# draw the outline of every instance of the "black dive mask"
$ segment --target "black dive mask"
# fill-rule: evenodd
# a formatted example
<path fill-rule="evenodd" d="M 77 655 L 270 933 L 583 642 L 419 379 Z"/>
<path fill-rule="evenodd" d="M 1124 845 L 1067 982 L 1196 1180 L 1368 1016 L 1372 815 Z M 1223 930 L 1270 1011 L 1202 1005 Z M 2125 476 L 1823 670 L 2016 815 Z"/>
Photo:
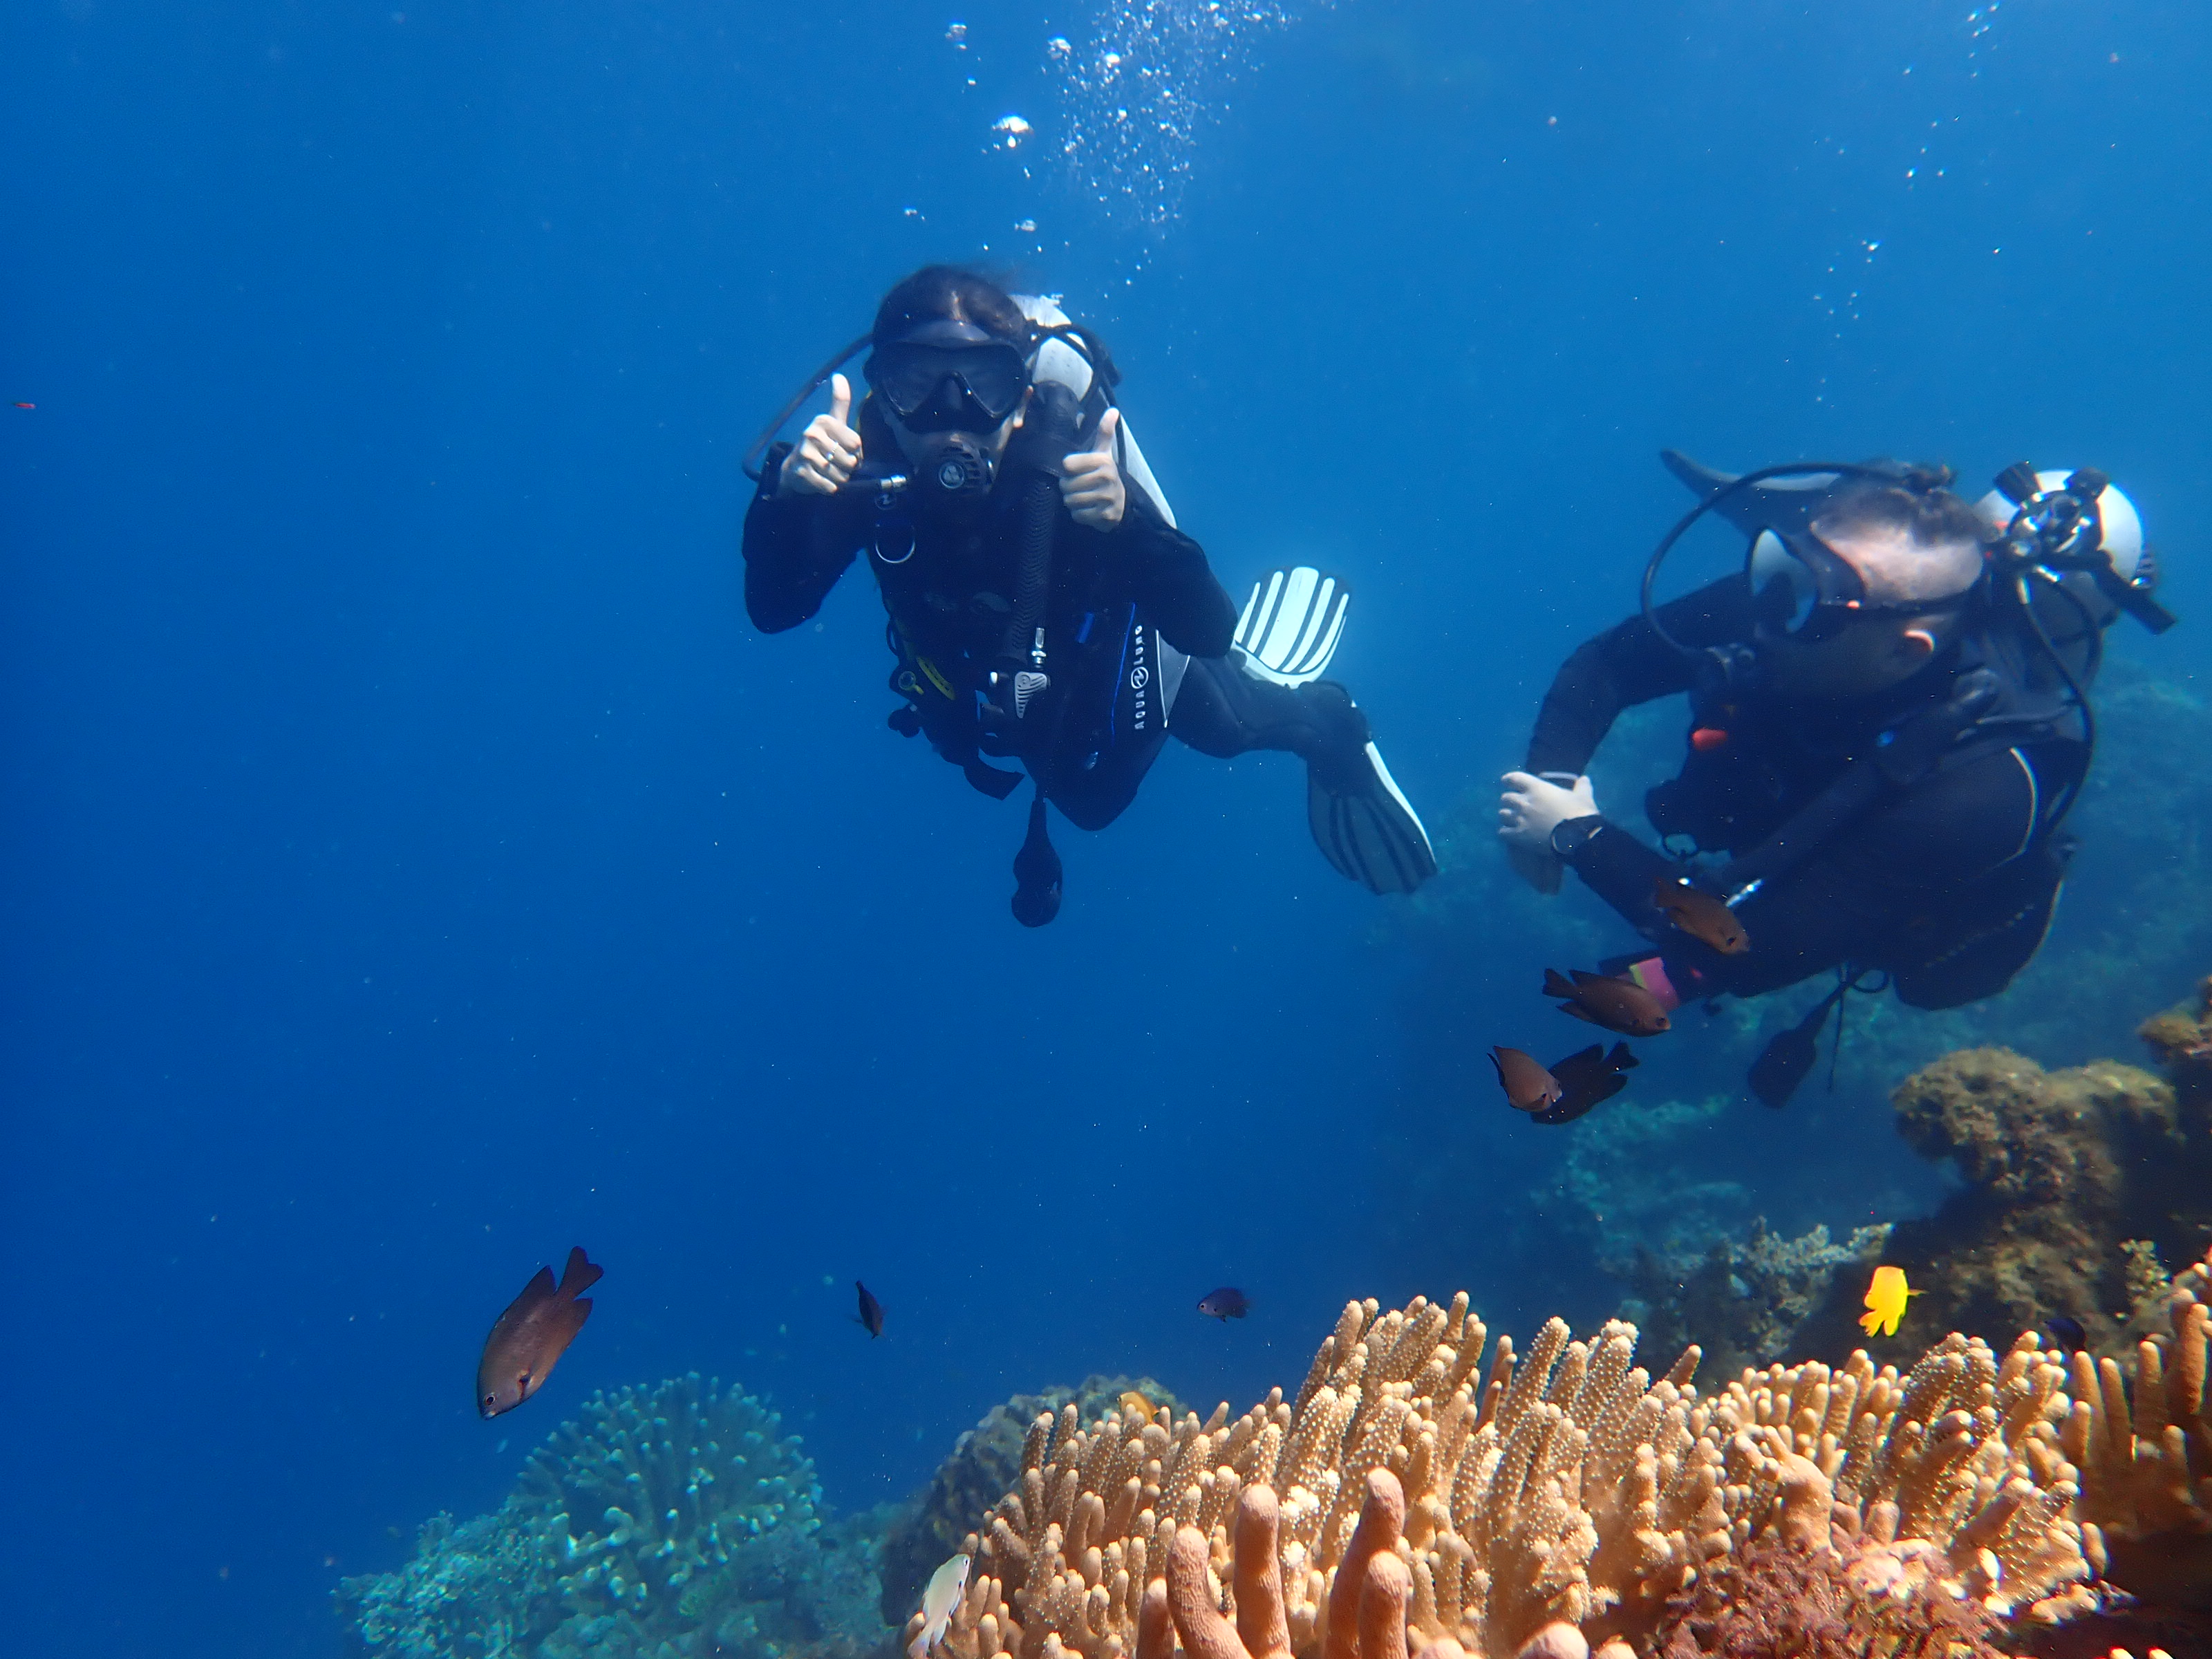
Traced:
<path fill-rule="evenodd" d="M 982 337 L 974 340 L 904 339 L 878 346 L 863 368 L 868 383 L 909 431 L 922 433 L 956 431 L 980 434 L 994 431 L 1017 410 L 1030 385 L 1028 363 L 1021 350 L 1008 343 Z M 981 331 L 957 323 L 949 327 L 981 336 Z M 933 325 L 923 332 L 950 331 L 946 325 Z"/>
<path fill-rule="evenodd" d="M 1869 605 L 1857 570 L 1808 531 L 1765 528 L 1756 532 L 1746 561 L 1747 584 L 1754 602 L 1755 635 L 1768 641 L 1787 638 L 1810 643 L 1832 636 L 1855 617 L 1874 614 L 1921 615 L 1962 607 L 1980 586 L 1953 599 L 1915 603 L 1906 607 Z M 1670 551 L 1696 521 L 1717 509 L 1730 517 L 1740 505 L 1757 501 L 1757 487 L 1775 480 L 1808 480 L 1823 495 L 1844 480 L 1864 479 L 1923 491 L 1947 487 L 1954 476 L 1948 468 L 1923 469 L 1889 463 L 1799 462 L 1778 465 L 1703 486 L 1704 498 L 1683 515 L 1662 539 L 1645 564 L 1639 592 L 1644 619 L 1662 643 L 1700 663 L 1716 659 L 1732 677 L 1747 666 L 1752 653 L 1742 644 L 1701 649 L 1674 637 L 1659 618 L 1653 593 L 1658 572 Z"/>
<path fill-rule="evenodd" d="M 1919 616 L 1957 610 L 1966 603 L 1969 594 L 1896 604 L 1876 604 L 1868 600 L 1865 582 L 1859 571 L 1813 532 L 1768 529 L 1757 534 L 1747 556 L 1746 582 L 1752 599 L 1755 635 L 1761 640 L 1788 638 L 1809 646 L 1833 638 L 1855 618 Z"/>

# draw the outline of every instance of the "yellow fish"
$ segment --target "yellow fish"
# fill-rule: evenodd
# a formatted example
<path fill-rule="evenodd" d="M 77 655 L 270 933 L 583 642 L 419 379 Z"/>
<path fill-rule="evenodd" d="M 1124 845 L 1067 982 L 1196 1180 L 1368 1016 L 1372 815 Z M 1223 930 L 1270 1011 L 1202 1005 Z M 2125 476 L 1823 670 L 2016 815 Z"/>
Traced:
<path fill-rule="evenodd" d="M 1910 1289 L 1904 1269 L 1894 1266 L 1877 1266 L 1864 1300 L 1869 1311 L 1858 1322 L 1868 1334 L 1895 1335 L 1906 1309 L 1907 1297 L 1922 1294 L 1921 1291 Z"/>
<path fill-rule="evenodd" d="M 1131 1389 L 1120 1395 L 1118 1402 L 1124 1417 L 1147 1425 L 1152 1417 L 1154 1407 L 1140 1391 Z"/>

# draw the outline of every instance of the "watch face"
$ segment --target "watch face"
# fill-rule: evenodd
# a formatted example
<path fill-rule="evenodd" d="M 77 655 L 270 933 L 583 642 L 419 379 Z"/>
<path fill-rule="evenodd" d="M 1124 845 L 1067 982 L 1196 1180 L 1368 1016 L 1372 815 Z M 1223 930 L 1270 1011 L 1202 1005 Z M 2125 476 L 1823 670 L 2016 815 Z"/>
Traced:
<path fill-rule="evenodd" d="M 1585 848 L 1602 822 L 1594 816 L 1565 820 L 1555 827 L 1551 838 L 1552 847 L 1555 854 L 1564 859 L 1571 859 Z"/>

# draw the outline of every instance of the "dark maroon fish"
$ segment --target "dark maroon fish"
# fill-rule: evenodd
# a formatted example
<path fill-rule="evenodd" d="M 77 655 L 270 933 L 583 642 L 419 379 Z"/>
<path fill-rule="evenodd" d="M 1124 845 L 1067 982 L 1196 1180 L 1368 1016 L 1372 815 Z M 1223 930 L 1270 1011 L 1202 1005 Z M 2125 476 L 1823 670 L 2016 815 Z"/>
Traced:
<path fill-rule="evenodd" d="M 880 1336 L 884 1326 L 884 1310 L 880 1304 L 862 1282 L 856 1279 L 854 1283 L 858 1299 L 857 1322 L 866 1328 L 872 1340 Z"/>
<path fill-rule="evenodd" d="M 1517 1110 L 1532 1113 L 1541 1113 L 1559 1101 L 1563 1092 L 1561 1082 L 1525 1052 L 1512 1048 L 1495 1047 L 1489 1053 L 1509 1104 Z"/>
<path fill-rule="evenodd" d="M 1553 1105 L 1532 1115 L 1531 1121 L 1546 1125 L 1565 1124 L 1583 1115 L 1599 1103 L 1620 1092 L 1626 1085 L 1626 1072 L 1640 1063 L 1625 1042 L 1616 1043 L 1608 1054 L 1601 1045 L 1592 1045 L 1554 1063 L 1550 1073 L 1563 1088 L 1561 1097 Z"/>
<path fill-rule="evenodd" d="M 1231 1318 L 1242 1319 L 1247 1316 L 1250 1304 L 1246 1294 L 1237 1288 L 1224 1286 L 1211 1291 L 1196 1304 L 1198 1311 L 1224 1322 Z"/>
<path fill-rule="evenodd" d="M 603 1268 L 589 1262 L 583 1247 L 573 1247 L 557 1287 L 550 1267 L 542 1267 L 495 1323 L 485 1342 L 478 1369 L 477 1400 L 480 1415 L 487 1419 L 512 1410 L 538 1391 L 590 1316 L 593 1304 L 580 1296 L 603 1276 Z"/>
<path fill-rule="evenodd" d="M 1571 981 L 1547 968 L 1543 988 L 1544 995 L 1563 999 L 1559 1011 L 1625 1036 L 1650 1036 L 1672 1029 L 1669 1018 L 1656 997 L 1632 981 L 1573 969 Z"/>
<path fill-rule="evenodd" d="M 1662 875 L 1655 878 L 1653 902 L 1677 929 L 1725 955 L 1742 954 L 1750 949 L 1749 937 L 1733 911 L 1717 897 L 1685 881 Z"/>

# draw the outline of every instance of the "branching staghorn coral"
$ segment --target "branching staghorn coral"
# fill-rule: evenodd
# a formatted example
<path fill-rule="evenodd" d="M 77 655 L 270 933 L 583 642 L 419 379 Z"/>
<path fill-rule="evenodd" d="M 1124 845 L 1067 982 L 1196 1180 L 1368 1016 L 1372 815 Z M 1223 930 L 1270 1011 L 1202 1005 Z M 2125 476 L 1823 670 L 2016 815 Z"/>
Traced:
<path fill-rule="evenodd" d="M 768 1659 L 860 1659 L 890 1633 L 874 1616 L 878 1589 L 872 1543 L 822 1524 L 811 1463 L 759 1401 L 693 1376 L 595 1396 L 530 1457 L 517 1490 L 498 1510 L 456 1528 L 443 1516 L 423 1528 L 415 1559 L 397 1571 L 344 1580 L 337 1596 L 368 1654 L 384 1659 L 655 1659 L 717 1654 Z"/>
<path fill-rule="evenodd" d="M 817 1528 L 821 1491 L 797 1439 L 780 1437 L 781 1419 L 741 1389 L 721 1390 L 693 1373 L 650 1389 L 631 1388 L 592 1396 L 576 1422 L 564 1423 L 526 1463 L 517 1495 L 542 1507 L 545 1529 L 568 1569 L 558 1581 L 562 1598 L 577 1609 L 676 1602 L 694 1577 L 731 1565 L 732 1549 L 775 1528 L 809 1534 Z"/>
<path fill-rule="evenodd" d="M 2212 1254 L 2171 1282 L 2168 1332 L 2138 1343 L 2131 1395 L 2117 1360 L 2078 1352 L 2071 1359 L 2072 1406 L 2062 1437 L 2066 1454 L 2081 1472 L 2081 1515 L 2088 1558 L 2098 1571 L 2135 1595 L 2173 1605 L 2212 1611 L 2212 1384 L 2207 1382 L 2212 1358 Z"/>
<path fill-rule="evenodd" d="M 976 1517 L 1022 1476 L 1022 1453 L 1030 1426 L 1040 1414 L 1074 1404 L 1079 1425 L 1091 1425 L 1120 1406 L 1126 1394 L 1133 1390 L 1169 1422 L 1182 1413 L 1176 1397 L 1151 1377 L 1093 1375 L 1073 1388 L 1059 1386 L 1015 1396 L 991 1408 L 975 1427 L 962 1435 L 924 1490 L 894 1519 L 884 1534 L 881 1562 L 883 1617 L 899 1621 L 915 1603 L 933 1572 L 961 1543 Z"/>
<path fill-rule="evenodd" d="M 1407 1575 L 1404 1648 L 1454 1642 L 1474 1659 L 1509 1659 L 1566 1625 L 1583 1641 L 1649 1632 L 1708 1564 L 1762 1540 L 1824 1550 L 1848 1542 L 1867 1595 L 1973 1596 L 1996 1614 L 2041 1603 L 2047 1617 L 2069 1609 L 2053 1595 L 2089 1574 L 2073 1505 L 2075 1474 L 2060 1444 L 2065 1369 L 2027 1338 L 2001 1361 L 1985 1345 L 1954 1336 L 1905 1374 L 1868 1360 L 1749 1371 L 1708 1399 L 1691 1386 L 1695 1347 L 1657 1382 L 1632 1364 L 1636 1329 L 1617 1321 L 1581 1342 L 1557 1319 L 1541 1329 L 1523 1361 L 1502 1337 L 1482 1371 L 1486 1333 L 1462 1293 L 1447 1307 L 1419 1298 L 1401 1311 L 1350 1304 L 1292 1399 L 1278 1390 L 1232 1423 L 1224 1405 L 1203 1423 L 1079 1425 L 1067 1413 L 1040 1415 L 1028 1438 L 1020 1486 L 989 1510 L 968 1543 L 977 1565 L 945 1641 L 956 1658 L 1121 1659 L 1143 1649 L 1146 1598 L 1178 1534 L 1203 1542 L 1208 1595 L 1235 1608 L 1231 1527 L 1247 1498 L 1279 1515 L 1276 1549 L 1286 1652 L 1342 1659 L 1332 1638 L 1344 1567 L 1363 1570 L 1360 1535 L 1382 1482 L 1397 1494 L 1387 1546 Z"/>

